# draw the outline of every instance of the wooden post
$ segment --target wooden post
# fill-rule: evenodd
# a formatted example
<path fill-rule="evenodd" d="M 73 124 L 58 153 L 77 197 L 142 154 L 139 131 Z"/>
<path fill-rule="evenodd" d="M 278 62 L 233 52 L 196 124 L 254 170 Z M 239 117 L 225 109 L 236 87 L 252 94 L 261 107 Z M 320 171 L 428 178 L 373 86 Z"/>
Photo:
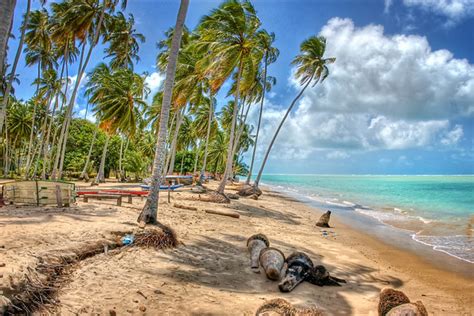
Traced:
<path fill-rule="evenodd" d="M 56 185 L 56 197 L 58 209 L 59 208 L 63 206 L 62 201 L 62 196 L 61 187 L 60 185 Z"/>
<path fill-rule="evenodd" d="M 168 182 L 168 203 L 170 203 L 170 197 L 171 193 L 170 186 L 170 182 Z"/>
<path fill-rule="evenodd" d="M 39 199 L 40 201 L 39 195 L 39 191 L 38 182 L 39 181 L 35 180 L 36 194 L 36 198 L 37 206 L 39 206 Z"/>
<path fill-rule="evenodd" d="M 132 204 L 133 203 L 132 199 L 132 195 L 130 194 L 128 197 L 128 203 Z"/>
<path fill-rule="evenodd" d="M 117 200 L 117 206 L 121 206 L 122 204 L 122 196 L 119 196 Z"/>
<path fill-rule="evenodd" d="M 83 202 L 87 203 L 88 201 L 88 199 L 87 194 L 84 194 L 83 198 Z"/>

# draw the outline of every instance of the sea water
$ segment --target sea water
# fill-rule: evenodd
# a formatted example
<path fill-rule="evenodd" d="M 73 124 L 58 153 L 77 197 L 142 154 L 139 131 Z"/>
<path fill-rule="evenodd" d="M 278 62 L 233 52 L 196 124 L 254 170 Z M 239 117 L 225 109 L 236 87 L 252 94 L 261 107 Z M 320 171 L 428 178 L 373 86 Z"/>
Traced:
<path fill-rule="evenodd" d="M 435 250 L 446 253 L 461 260 L 474 263 L 474 176 L 393 176 L 358 175 L 264 175 L 261 182 L 281 190 L 288 191 L 303 195 L 330 210 L 341 212 L 347 211 L 366 216 L 410 233 L 413 240 L 431 247 Z"/>

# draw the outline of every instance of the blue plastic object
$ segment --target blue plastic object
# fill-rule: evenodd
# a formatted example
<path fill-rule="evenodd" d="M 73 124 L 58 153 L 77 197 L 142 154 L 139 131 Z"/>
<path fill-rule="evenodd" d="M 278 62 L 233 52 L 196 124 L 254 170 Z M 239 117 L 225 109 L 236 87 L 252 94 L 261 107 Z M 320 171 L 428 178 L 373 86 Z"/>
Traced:
<path fill-rule="evenodd" d="M 133 243 L 134 241 L 134 236 L 132 235 L 125 235 L 122 239 L 122 241 L 121 239 L 123 245 L 129 245 Z"/>

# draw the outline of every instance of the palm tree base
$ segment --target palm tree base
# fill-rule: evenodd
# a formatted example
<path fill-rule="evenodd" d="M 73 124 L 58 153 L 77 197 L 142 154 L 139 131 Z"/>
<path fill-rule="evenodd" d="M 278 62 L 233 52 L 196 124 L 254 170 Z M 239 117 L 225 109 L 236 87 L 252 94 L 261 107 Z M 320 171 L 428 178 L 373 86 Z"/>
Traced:
<path fill-rule="evenodd" d="M 224 194 L 220 193 L 216 191 L 211 191 L 205 196 L 199 196 L 199 200 L 202 201 L 216 203 L 226 204 L 230 203 L 230 199 Z"/>
<path fill-rule="evenodd" d="M 262 191 L 257 187 L 249 185 L 245 185 L 240 189 L 238 190 L 237 194 L 241 196 L 246 197 L 250 196 L 255 195 L 259 196 L 262 195 Z"/>

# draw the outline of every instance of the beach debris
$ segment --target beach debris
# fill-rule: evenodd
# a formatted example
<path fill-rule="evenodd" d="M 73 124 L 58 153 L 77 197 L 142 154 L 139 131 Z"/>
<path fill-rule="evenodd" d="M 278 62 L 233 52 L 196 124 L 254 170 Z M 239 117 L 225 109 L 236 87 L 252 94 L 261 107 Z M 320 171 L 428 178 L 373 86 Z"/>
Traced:
<path fill-rule="evenodd" d="M 230 199 L 238 200 L 240 197 L 239 195 L 232 193 L 226 193 L 227 197 Z"/>
<path fill-rule="evenodd" d="M 199 199 L 200 201 L 216 203 L 230 203 L 230 199 L 224 194 L 219 193 L 215 191 L 210 191 L 207 195 L 206 197 L 201 197 L 203 196 L 199 195 Z"/>
<path fill-rule="evenodd" d="M 4 263 L 0 263 L 0 267 L 5 267 L 7 265 Z"/>
<path fill-rule="evenodd" d="M 144 305 L 140 305 L 139 308 L 139 309 L 141 312 L 145 312 L 146 311 L 146 307 Z"/>
<path fill-rule="evenodd" d="M 271 315 L 290 316 L 320 316 L 324 315 L 322 311 L 314 307 L 296 307 L 287 301 L 278 297 L 277 299 L 273 299 L 265 303 L 258 308 L 255 315 L 258 316 L 270 315 L 267 313 L 271 313 Z"/>
<path fill-rule="evenodd" d="M 281 272 L 283 268 L 285 261 L 285 257 L 283 253 L 278 249 L 272 247 L 268 247 L 261 250 L 259 258 L 259 261 L 267 276 L 271 280 L 279 280 L 281 276 Z"/>
<path fill-rule="evenodd" d="M 110 311 L 109 309 L 109 315 L 112 316 L 116 316 L 117 314 L 115 310 L 111 309 Z"/>
<path fill-rule="evenodd" d="M 205 209 L 204 211 L 207 213 L 217 215 L 226 216 L 234 218 L 240 218 L 240 214 L 236 212 L 230 211 L 219 210 Z"/>
<path fill-rule="evenodd" d="M 385 288 L 381 290 L 378 308 L 378 316 L 400 316 L 404 315 L 417 316 L 423 316 L 428 315 L 426 309 L 421 301 L 417 301 L 416 303 L 411 303 L 408 297 L 401 291 L 396 290 L 391 288 Z"/>
<path fill-rule="evenodd" d="M 192 186 L 191 191 L 192 193 L 201 194 L 206 193 L 207 191 L 204 187 L 200 185 L 197 185 L 193 187 Z"/>
<path fill-rule="evenodd" d="M 184 209 L 189 210 L 197 211 L 198 209 L 198 208 L 190 206 L 174 203 L 173 206 L 176 208 Z"/>
<path fill-rule="evenodd" d="M 250 198 L 254 200 L 258 200 L 259 198 L 260 197 L 256 194 L 254 194 L 249 197 Z"/>
<path fill-rule="evenodd" d="M 122 245 L 131 245 L 134 241 L 134 236 L 130 234 L 128 234 L 121 238 Z"/>
<path fill-rule="evenodd" d="M 304 252 L 295 252 L 288 256 L 285 262 L 286 262 L 287 267 L 284 278 L 282 280 L 279 284 L 280 291 L 285 292 L 290 292 L 299 284 L 304 281 L 306 281 L 319 286 L 329 285 L 330 286 L 340 286 L 340 283 L 345 283 L 345 280 L 331 276 L 325 267 L 321 265 L 315 267 L 311 259 Z"/>
<path fill-rule="evenodd" d="M 316 224 L 316 226 L 321 227 L 325 227 L 330 228 L 329 223 L 331 213 L 332 212 L 328 210 L 328 211 L 321 216 Z"/>
<path fill-rule="evenodd" d="M 241 196 L 246 197 L 254 195 L 260 196 L 262 193 L 262 191 L 257 187 L 252 186 L 248 185 L 243 185 L 237 192 L 237 194 Z"/>
<path fill-rule="evenodd" d="M 428 316 L 428 314 L 423 304 L 419 301 L 416 303 L 408 303 L 400 305 L 390 310 L 386 315 L 389 316 Z"/>
<path fill-rule="evenodd" d="M 160 225 L 160 229 L 150 228 L 142 231 L 135 234 L 135 239 L 134 241 L 135 245 L 143 247 L 150 247 L 159 249 L 163 249 L 176 247 L 179 243 L 177 239 L 176 234 L 172 229 L 164 225 Z"/>
<path fill-rule="evenodd" d="M 259 270 L 259 259 L 261 251 L 266 248 L 269 247 L 269 241 L 267 237 L 263 234 L 255 234 L 248 238 L 247 243 L 247 247 L 250 254 L 251 264 L 251 268 L 253 272 L 257 273 L 261 272 Z"/>

